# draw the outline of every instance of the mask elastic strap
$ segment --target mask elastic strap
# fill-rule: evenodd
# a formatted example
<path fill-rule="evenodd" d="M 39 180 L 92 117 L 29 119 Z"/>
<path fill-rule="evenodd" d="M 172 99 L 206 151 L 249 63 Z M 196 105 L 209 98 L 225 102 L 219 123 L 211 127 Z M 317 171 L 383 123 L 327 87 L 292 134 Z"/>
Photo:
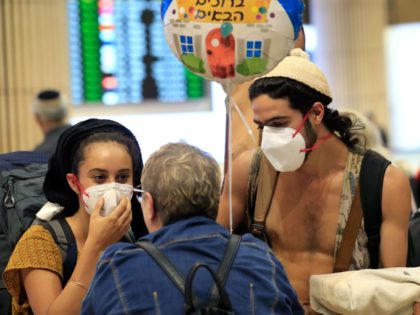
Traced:
<path fill-rule="evenodd" d="M 299 132 L 300 132 L 309 116 L 310 112 L 310 109 L 305 115 L 301 123 L 296 130 L 292 136 L 293 139 Z"/>
<path fill-rule="evenodd" d="M 309 151 L 317 148 L 329 139 L 332 135 L 332 133 L 329 133 L 329 134 L 319 139 L 319 141 L 311 147 L 299 150 L 301 151 L 299 152 L 307 152 Z"/>
<path fill-rule="evenodd" d="M 85 191 L 81 185 L 75 174 L 71 174 L 74 180 L 74 182 L 80 192 L 84 195 L 88 197 L 89 197 L 89 194 L 85 192 Z"/>

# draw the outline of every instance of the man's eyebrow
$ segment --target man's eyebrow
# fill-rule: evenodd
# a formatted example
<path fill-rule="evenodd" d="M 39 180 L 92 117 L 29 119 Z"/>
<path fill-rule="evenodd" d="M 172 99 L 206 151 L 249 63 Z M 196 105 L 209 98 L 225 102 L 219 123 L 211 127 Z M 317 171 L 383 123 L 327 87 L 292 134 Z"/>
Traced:
<path fill-rule="evenodd" d="M 265 122 L 264 123 L 254 119 L 253 122 L 258 125 L 260 126 L 264 125 L 268 125 L 274 122 L 279 120 L 283 122 L 284 121 L 288 121 L 289 119 L 289 117 L 285 116 L 276 116 L 272 118 Z"/>
<path fill-rule="evenodd" d="M 254 119 L 253 122 L 259 126 L 260 126 L 264 125 L 260 122 Z"/>

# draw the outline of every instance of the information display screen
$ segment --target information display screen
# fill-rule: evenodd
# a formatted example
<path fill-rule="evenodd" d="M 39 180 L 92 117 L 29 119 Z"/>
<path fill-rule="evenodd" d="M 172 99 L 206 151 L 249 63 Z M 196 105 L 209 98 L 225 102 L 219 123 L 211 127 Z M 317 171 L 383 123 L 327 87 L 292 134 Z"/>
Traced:
<path fill-rule="evenodd" d="M 70 51 L 71 87 L 73 103 L 77 105 L 102 103 L 106 105 L 135 104 L 150 100 L 166 103 L 175 103 L 201 99 L 205 97 L 206 88 L 204 79 L 188 71 L 174 55 L 167 44 L 160 16 L 160 0 L 68 0 L 69 42 Z"/>

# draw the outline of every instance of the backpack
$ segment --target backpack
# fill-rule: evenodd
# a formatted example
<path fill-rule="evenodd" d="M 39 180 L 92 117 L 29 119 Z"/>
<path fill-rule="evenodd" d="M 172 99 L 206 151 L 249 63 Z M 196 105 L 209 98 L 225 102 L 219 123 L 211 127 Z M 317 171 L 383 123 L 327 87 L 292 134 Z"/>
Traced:
<path fill-rule="evenodd" d="M 224 287 L 237 252 L 240 246 L 241 236 L 237 235 L 231 235 L 222 260 L 219 266 L 217 273 L 213 271 L 211 267 L 202 262 L 198 262 L 193 265 L 189 271 L 185 280 L 183 276 L 169 260 L 166 255 L 150 242 L 144 241 L 137 242 L 136 245 L 145 250 L 154 260 L 184 296 L 185 314 L 192 315 L 234 315 L 228 295 Z M 194 297 L 192 290 L 193 282 L 195 274 L 199 268 L 205 268 L 210 274 L 215 282 L 215 286 L 211 290 L 211 295 L 209 301 L 205 302 L 199 301 Z"/>
<path fill-rule="evenodd" d="M 360 202 L 365 224 L 365 231 L 368 238 L 367 248 L 369 253 L 370 261 L 370 268 L 378 268 L 379 264 L 380 229 L 382 221 L 382 189 L 385 172 L 391 162 L 376 152 L 371 150 L 367 150 L 364 155 L 361 166 L 359 181 L 360 191 Z M 276 181 L 279 174 L 271 165 L 259 149 L 253 159 L 251 166 L 251 179 L 248 188 L 248 199 L 247 204 L 250 222 L 249 227 L 250 232 L 255 236 L 268 242 L 264 231 L 265 225 L 265 221 L 271 202 L 274 191 Z M 420 266 L 420 214 L 416 214 L 410 221 L 408 236 L 408 248 L 407 267 Z M 258 191 L 258 187 L 264 188 Z"/>
<path fill-rule="evenodd" d="M 15 246 L 24 232 L 33 224 L 39 224 L 45 227 L 49 231 L 60 248 L 63 259 L 64 273 L 63 284 L 65 284 L 73 271 L 77 258 L 77 252 L 76 243 L 72 232 L 64 218 L 58 218 L 47 222 L 35 218 L 38 211 L 47 201 L 43 193 L 43 184 L 45 175 L 47 171 L 49 155 L 38 152 L 21 151 L 4 154 L 0 154 L 0 270 L 0 275 L 2 275 Z M 11 314 L 11 297 L 8 292 L 3 281 L 2 277 L 0 277 L 0 314 Z"/>

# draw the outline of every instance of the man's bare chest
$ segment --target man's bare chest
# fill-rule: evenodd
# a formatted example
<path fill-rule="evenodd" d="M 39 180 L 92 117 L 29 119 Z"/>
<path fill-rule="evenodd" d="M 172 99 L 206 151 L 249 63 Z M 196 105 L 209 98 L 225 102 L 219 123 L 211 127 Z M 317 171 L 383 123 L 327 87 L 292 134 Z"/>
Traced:
<path fill-rule="evenodd" d="M 342 190 L 342 176 L 331 176 L 330 178 L 326 178 L 322 181 L 302 182 L 287 181 L 286 178 L 279 179 L 267 217 L 266 224 L 266 230 L 270 239 L 272 247 L 277 251 L 286 251 L 302 253 L 319 253 L 333 256 L 334 252 L 336 237 L 338 219 L 340 211 Z"/>

